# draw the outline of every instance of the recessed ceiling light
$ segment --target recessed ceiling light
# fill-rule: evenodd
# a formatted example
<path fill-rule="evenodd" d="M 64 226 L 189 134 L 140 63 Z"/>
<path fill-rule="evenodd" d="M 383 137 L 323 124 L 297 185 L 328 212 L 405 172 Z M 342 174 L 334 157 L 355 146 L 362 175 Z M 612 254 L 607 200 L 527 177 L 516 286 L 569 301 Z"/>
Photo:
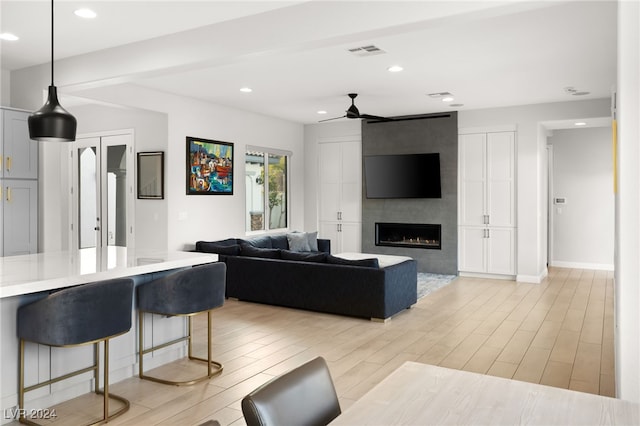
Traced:
<path fill-rule="evenodd" d="M 574 125 L 577 126 L 585 126 L 588 124 L 585 122 L 575 122 Z"/>
<path fill-rule="evenodd" d="M 403 71 L 403 67 L 402 67 L 398 65 L 393 65 L 386 69 L 390 72 L 394 72 L 392 73 Z"/>
<path fill-rule="evenodd" d="M 317 110 L 317 114 L 322 114 L 320 115 L 327 114 L 327 111 L 323 110 L 319 110 L 318 112 Z"/>
<path fill-rule="evenodd" d="M 248 87 L 242 87 L 240 90 L 241 92 L 246 93 L 251 93 L 252 91 L 252 89 Z"/>
<path fill-rule="evenodd" d="M 11 33 L 2 33 L 0 34 L 0 38 L 1 40 L 10 41 L 16 41 L 20 38 L 15 35 Z"/>
<path fill-rule="evenodd" d="M 447 96 L 443 98 L 442 97 L 442 102 L 451 102 L 455 99 L 451 96 Z"/>
<path fill-rule="evenodd" d="M 91 19 L 96 18 L 97 14 L 93 11 L 89 9 L 85 8 L 81 8 L 74 11 L 74 14 L 79 17 L 87 19 Z"/>

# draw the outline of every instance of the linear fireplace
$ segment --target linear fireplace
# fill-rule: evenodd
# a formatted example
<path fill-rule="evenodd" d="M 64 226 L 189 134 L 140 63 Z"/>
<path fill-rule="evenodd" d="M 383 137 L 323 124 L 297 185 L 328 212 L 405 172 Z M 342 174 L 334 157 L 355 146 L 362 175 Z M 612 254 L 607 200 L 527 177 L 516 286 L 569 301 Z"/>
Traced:
<path fill-rule="evenodd" d="M 418 224 L 396 223 L 375 223 L 375 245 L 380 246 L 405 247 L 441 250 L 441 224 Z"/>

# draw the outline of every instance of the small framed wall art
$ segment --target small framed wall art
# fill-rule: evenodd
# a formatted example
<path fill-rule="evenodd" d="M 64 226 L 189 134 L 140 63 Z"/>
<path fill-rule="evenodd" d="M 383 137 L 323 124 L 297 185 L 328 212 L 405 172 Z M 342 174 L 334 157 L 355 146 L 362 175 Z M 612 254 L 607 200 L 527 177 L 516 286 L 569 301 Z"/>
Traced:
<path fill-rule="evenodd" d="M 234 169 L 233 158 L 233 143 L 205 139 L 192 137 L 186 137 L 187 160 L 186 178 L 186 195 L 233 195 L 233 173 Z"/>
<path fill-rule="evenodd" d="M 156 152 L 139 152 L 137 155 L 137 199 L 164 199 L 164 152 L 158 151 Z"/>

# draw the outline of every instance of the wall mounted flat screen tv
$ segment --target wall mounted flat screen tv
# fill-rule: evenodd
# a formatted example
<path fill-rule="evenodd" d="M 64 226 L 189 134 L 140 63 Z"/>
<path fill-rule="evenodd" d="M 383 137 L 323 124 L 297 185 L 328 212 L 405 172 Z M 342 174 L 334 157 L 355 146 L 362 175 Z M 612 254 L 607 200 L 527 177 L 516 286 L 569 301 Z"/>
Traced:
<path fill-rule="evenodd" d="M 366 198 L 441 198 L 440 161 L 438 152 L 422 154 L 394 155 L 372 155 L 364 157 Z"/>

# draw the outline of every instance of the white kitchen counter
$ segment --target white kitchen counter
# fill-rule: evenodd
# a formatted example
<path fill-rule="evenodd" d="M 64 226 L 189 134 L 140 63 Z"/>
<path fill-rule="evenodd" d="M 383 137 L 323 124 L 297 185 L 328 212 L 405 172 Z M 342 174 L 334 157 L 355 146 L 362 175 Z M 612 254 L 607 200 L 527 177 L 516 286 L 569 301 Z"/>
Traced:
<path fill-rule="evenodd" d="M 81 249 L 76 252 L 64 251 L 5 257 L 0 257 L 0 298 L 15 296 L 58 289 L 75 285 L 107 279 L 118 278 L 213 262 L 219 258 L 214 254 L 204 253 L 158 250 L 135 250 L 110 245 L 107 249 L 98 251 L 94 248 Z"/>

